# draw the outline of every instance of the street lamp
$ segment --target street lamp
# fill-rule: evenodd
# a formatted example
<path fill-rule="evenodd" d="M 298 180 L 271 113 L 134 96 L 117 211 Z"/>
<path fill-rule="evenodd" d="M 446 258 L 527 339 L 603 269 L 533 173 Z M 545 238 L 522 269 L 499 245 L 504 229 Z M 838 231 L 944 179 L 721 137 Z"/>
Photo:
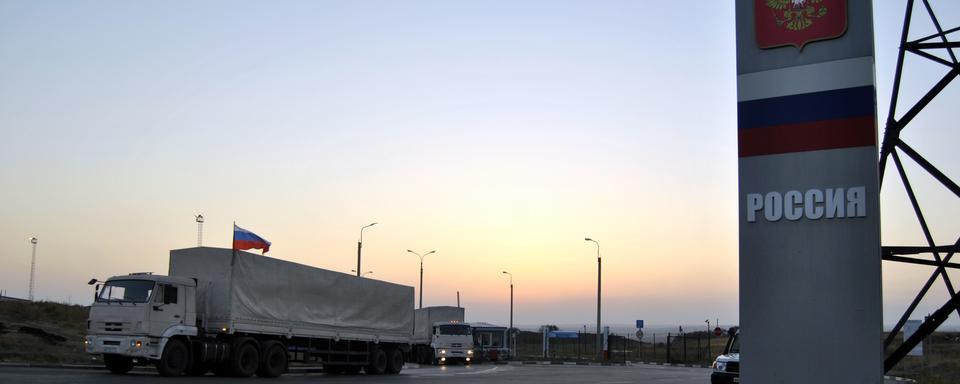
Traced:
<path fill-rule="evenodd" d="M 603 359 L 601 348 L 601 340 L 600 336 L 601 330 L 601 265 L 600 246 L 597 241 L 588 237 L 583 240 L 595 243 L 597 247 L 598 276 L 597 303 L 597 334 L 596 341 L 597 357 L 599 361 Z"/>
<path fill-rule="evenodd" d="M 512 274 L 506 271 L 503 271 L 502 274 L 509 275 L 510 279 L 510 318 L 508 332 L 508 336 L 513 334 L 513 291 L 514 293 L 512 278 Z M 513 350 L 515 343 L 508 337 L 509 347 L 512 356 L 514 352 Z"/>
<path fill-rule="evenodd" d="M 362 274 L 358 274 L 358 276 L 364 276 L 368 274 L 372 274 L 374 272 L 372 271 L 368 271 L 364 272 L 360 273 Z M 351 270 L 351 272 L 357 272 L 357 270 Z"/>
<path fill-rule="evenodd" d="M 437 252 L 434 250 L 422 255 L 418 253 L 408 249 L 407 252 L 412 253 L 416 255 L 420 258 L 420 282 L 419 287 L 420 291 L 419 296 L 419 308 L 422 308 L 423 290 L 423 260 L 425 256 Z"/>
<path fill-rule="evenodd" d="M 361 258 L 362 240 L 363 230 L 369 227 L 371 227 L 379 223 L 375 222 L 361 228 L 360 233 L 360 237 L 358 241 L 358 254 L 357 267 L 356 272 L 358 277 L 361 276 Z"/>
<path fill-rule="evenodd" d="M 29 289 L 28 300 L 32 302 L 34 299 L 34 294 L 36 262 L 36 248 L 38 241 L 38 237 L 30 237 L 29 240 L 32 245 L 31 269 L 30 276 Z"/>
<path fill-rule="evenodd" d="M 513 327 L 513 289 L 512 274 L 506 271 L 503 271 L 502 274 L 504 274 L 509 275 L 510 279 L 510 324 L 509 328 L 512 329 Z"/>

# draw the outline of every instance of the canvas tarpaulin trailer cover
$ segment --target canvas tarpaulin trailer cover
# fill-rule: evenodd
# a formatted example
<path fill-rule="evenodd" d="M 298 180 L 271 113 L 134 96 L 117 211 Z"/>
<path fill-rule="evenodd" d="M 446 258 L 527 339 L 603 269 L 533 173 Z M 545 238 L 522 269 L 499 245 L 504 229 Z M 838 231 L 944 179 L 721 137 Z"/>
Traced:
<path fill-rule="evenodd" d="M 207 331 L 215 332 L 224 327 L 238 331 L 321 337 L 337 337 L 347 339 L 400 342 L 409 342 L 413 327 L 414 292 L 412 287 L 336 272 L 240 251 L 206 247 L 171 250 L 169 272 L 170 276 L 197 278 L 197 313 Z"/>

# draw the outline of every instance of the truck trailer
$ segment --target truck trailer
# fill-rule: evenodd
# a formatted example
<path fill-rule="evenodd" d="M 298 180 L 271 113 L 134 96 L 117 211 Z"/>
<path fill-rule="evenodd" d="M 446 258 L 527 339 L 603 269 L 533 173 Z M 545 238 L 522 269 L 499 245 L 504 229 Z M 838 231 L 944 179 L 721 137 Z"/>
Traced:
<path fill-rule="evenodd" d="M 289 361 L 322 365 L 325 372 L 342 373 L 397 374 L 402 368 L 405 354 L 410 352 L 413 324 L 414 292 L 412 287 L 351 275 L 230 249 L 198 247 L 170 251 L 169 276 L 140 273 L 111 277 L 98 286 L 87 324 L 86 349 L 88 353 L 102 355 L 108 370 L 120 374 L 129 372 L 134 365 L 154 364 L 161 376 L 202 375 L 212 370 L 217 375 L 240 377 L 252 376 L 276 377 L 286 372 Z"/>
<path fill-rule="evenodd" d="M 465 310 L 461 307 L 443 306 L 435 306 L 417 309 L 415 313 L 412 353 L 412 361 L 422 364 L 444 364 L 458 362 L 468 364 L 472 361 L 473 353 L 473 342 L 472 329 L 469 324 L 464 323 Z"/>

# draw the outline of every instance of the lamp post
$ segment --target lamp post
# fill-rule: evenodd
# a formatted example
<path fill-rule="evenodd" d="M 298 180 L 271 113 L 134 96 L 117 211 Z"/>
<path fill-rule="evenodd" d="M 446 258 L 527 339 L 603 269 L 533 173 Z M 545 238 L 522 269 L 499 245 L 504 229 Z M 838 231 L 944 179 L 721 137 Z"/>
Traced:
<path fill-rule="evenodd" d="M 509 328 L 512 329 L 513 327 L 513 289 L 512 274 L 506 271 L 503 271 L 502 274 L 504 274 L 509 275 L 510 279 L 510 315 Z"/>
<path fill-rule="evenodd" d="M 362 274 L 358 274 L 358 276 L 364 276 L 368 274 L 372 274 L 374 272 L 372 271 L 368 271 L 364 272 L 360 273 Z M 357 270 L 351 270 L 351 272 L 357 272 Z"/>
<path fill-rule="evenodd" d="M 31 269 L 30 276 L 29 287 L 28 300 L 32 302 L 34 299 L 34 287 L 36 264 L 36 248 L 38 241 L 38 237 L 30 237 L 29 240 L 32 245 Z"/>
<path fill-rule="evenodd" d="M 407 252 L 412 253 L 416 255 L 420 258 L 420 276 L 419 291 L 420 289 L 419 296 L 419 308 L 422 308 L 423 290 L 423 260 L 425 256 L 435 253 L 437 251 L 433 250 L 423 255 L 408 249 Z"/>
<path fill-rule="evenodd" d="M 512 339 L 511 341 L 509 336 L 513 334 L 513 295 L 514 291 L 512 279 L 512 274 L 504 270 L 502 273 L 508 275 L 510 279 L 510 318 L 508 332 L 508 339 L 511 355 L 513 354 L 514 344 Z"/>
<path fill-rule="evenodd" d="M 602 350 L 601 352 L 602 345 L 600 332 L 601 334 L 601 265 L 600 246 L 597 241 L 588 237 L 583 240 L 595 243 L 597 247 L 598 276 L 597 301 L 597 325 L 596 347 L 598 360 L 603 360 Z"/>
<path fill-rule="evenodd" d="M 363 230 L 379 223 L 375 222 L 368 225 L 362 227 L 360 231 L 360 237 L 358 241 L 358 251 L 357 249 L 358 254 L 357 267 L 356 272 L 358 277 L 361 276 L 361 260 L 362 240 Z"/>
<path fill-rule="evenodd" d="M 195 220 L 198 226 L 197 244 L 197 248 L 202 246 L 202 232 L 204 220 L 204 218 L 202 214 L 199 214 L 195 215 Z"/>

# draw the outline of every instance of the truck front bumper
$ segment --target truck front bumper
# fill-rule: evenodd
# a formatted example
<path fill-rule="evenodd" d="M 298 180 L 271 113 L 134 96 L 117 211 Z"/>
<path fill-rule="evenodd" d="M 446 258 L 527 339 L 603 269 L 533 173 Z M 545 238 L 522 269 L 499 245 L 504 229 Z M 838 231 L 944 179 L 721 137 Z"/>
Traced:
<path fill-rule="evenodd" d="M 87 335 L 84 340 L 86 352 L 92 354 L 114 354 L 133 357 L 149 359 L 159 359 L 159 339 L 145 336 L 113 335 Z"/>
<path fill-rule="evenodd" d="M 726 384 L 739 383 L 739 372 L 722 372 L 714 371 L 711 375 L 711 384 Z"/>
<path fill-rule="evenodd" d="M 468 363 L 473 360 L 473 350 L 457 349 L 443 349 L 437 351 L 435 358 L 442 364 L 447 362 L 460 361 Z"/>

